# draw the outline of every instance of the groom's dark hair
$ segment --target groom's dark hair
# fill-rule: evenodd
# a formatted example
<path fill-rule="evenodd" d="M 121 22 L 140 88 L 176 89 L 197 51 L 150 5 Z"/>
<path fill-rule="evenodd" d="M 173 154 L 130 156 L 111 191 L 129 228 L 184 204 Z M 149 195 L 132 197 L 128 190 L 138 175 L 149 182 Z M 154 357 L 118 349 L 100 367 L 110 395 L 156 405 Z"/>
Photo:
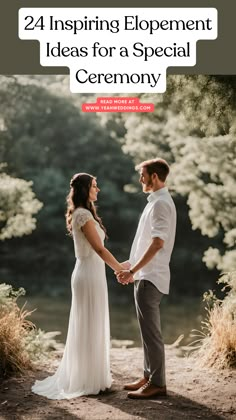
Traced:
<path fill-rule="evenodd" d="M 156 173 L 161 181 L 165 182 L 170 170 L 168 163 L 163 159 L 159 158 L 154 158 L 156 159 L 152 159 L 144 161 L 137 165 L 136 165 L 135 169 L 138 170 L 145 167 L 149 175 Z"/>

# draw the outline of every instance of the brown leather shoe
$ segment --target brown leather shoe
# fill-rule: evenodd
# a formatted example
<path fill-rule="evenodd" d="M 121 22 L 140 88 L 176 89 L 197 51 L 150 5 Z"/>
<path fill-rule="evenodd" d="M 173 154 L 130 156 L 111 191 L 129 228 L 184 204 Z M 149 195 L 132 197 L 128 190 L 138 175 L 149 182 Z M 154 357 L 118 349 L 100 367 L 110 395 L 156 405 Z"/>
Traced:
<path fill-rule="evenodd" d="M 148 382 L 148 378 L 144 378 L 146 377 L 143 378 L 138 380 L 132 383 L 124 385 L 124 389 L 127 390 L 131 391 L 135 391 L 139 389 Z"/>
<path fill-rule="evenodd" d="M 129 392 L 127 396 L 130 398 L 135 399 L 149 399 L 161 396 L 165 396 L 167 395 L 167 391 L 165 386 L 163 387 L 159 387 L 150 383 L 151 382 L 148 382 L 139 389 L 133 392 Z"/>

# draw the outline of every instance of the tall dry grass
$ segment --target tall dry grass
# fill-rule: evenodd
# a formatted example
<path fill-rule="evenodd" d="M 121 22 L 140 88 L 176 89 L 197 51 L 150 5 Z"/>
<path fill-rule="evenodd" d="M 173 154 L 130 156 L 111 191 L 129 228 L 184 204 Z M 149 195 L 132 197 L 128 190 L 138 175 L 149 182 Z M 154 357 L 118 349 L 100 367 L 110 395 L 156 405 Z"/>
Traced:
<path fill-rule="evenodd" d="M 32 368 L 32 364 L 29 355 L 24 346 L 24 340 L 31 327 L 31 323 L 25 319 L 27 315 L 26 311 L 21 311 L 15 304 L 10 310 L 4 311 L 0 310 L 0 376 L 5 377 L 13 375 L 17 373 L 21 373 L 28 369 Z"/>
<path fill-rule="evenodd" d="M 222 301 L 216 297 L 212 291 L 204 294 L 204 299 L 207 303 L 206 311 L 207 313 L 205 321 L 202 322 L 201 338 L 196 341 L 199 346 L 196 354 L 201 365 L 215 367 L 219 369 L 230 368 L 236 368 L 236 272 L 231 272 L 221 276 L 218 282 L 224 284 L 222 291 L 227 292 L 225 297 Z"/>
<path fill-rule="evenodd" d="M 55 335 L 59 332 L 44 333 L 46 332 L 37 329 L 31 321 L 27 319 L 32 314 L 24 308 L 20 309 L 17 304 L 17 298 L 25 294 L 24 288 L 13 290 L 12 286 L 4 284 L 0 284 L 0 377 L 7 377 L 22 373 L 34 367 L 34 363 L 48 357 L 49 351 L 61 348 L 61 345 L 54 340 Z"/>

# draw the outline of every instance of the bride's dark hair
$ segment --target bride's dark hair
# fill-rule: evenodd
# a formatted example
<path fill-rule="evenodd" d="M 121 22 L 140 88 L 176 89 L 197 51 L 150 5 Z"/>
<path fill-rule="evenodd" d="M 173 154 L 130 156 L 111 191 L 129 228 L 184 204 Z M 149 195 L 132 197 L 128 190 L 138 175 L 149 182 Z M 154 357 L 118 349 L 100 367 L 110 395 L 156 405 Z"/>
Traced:
<path fill-rule="evenodd" d="M 71 236 L 72 232 L 72 215 L 76 208 L 82 207 L 90 211 L 94 219 L 98 222 L 100 226 L 106 234 L 106 230 L 99 216 L 97 215 L 96 208 L 93 203 L 89 201 L 89 191 L 91 187 L 93 179 L 97 179 L 95 177 L 89 174 L 85 173 L 76 173 L 72 178 L 70 182 L 70 191 L 67 197 L 66 225 L 68 231 Z"/>

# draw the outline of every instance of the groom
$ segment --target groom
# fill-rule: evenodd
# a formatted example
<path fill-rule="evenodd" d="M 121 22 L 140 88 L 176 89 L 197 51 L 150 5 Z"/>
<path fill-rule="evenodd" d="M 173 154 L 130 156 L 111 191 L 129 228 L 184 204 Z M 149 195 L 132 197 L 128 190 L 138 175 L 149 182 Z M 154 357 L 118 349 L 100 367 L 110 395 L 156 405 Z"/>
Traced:
<path fill-rule="evenodd" d="M 165 365 L 164 343 L 161 332 L 160 315 L 159 307 L 163 294 L 168 294 L 170 277 L 169 263 L 174 243 L 176 226 L 176 212 L 174 203 L 165 184 L 166 179 L 169 173 L 169 166 L 165 160 L 159 158 L 145 161 L 136 167 L 140 174 L 140 181 L 144 193 L 149 193 L 148 202 L 141 216 L 131 250 L 129 262 L 130 270 L 123 270 L 117 274 L 118 281 L 124 285 L 134 281 L 134 292 L 136 309 L 144 351 L 144 374 L 142 378 L 130 384 L 125 384 L 124 389 L 128 390 L 128 397 L 136 399 L 147 399 L 166 394 Z"/>

